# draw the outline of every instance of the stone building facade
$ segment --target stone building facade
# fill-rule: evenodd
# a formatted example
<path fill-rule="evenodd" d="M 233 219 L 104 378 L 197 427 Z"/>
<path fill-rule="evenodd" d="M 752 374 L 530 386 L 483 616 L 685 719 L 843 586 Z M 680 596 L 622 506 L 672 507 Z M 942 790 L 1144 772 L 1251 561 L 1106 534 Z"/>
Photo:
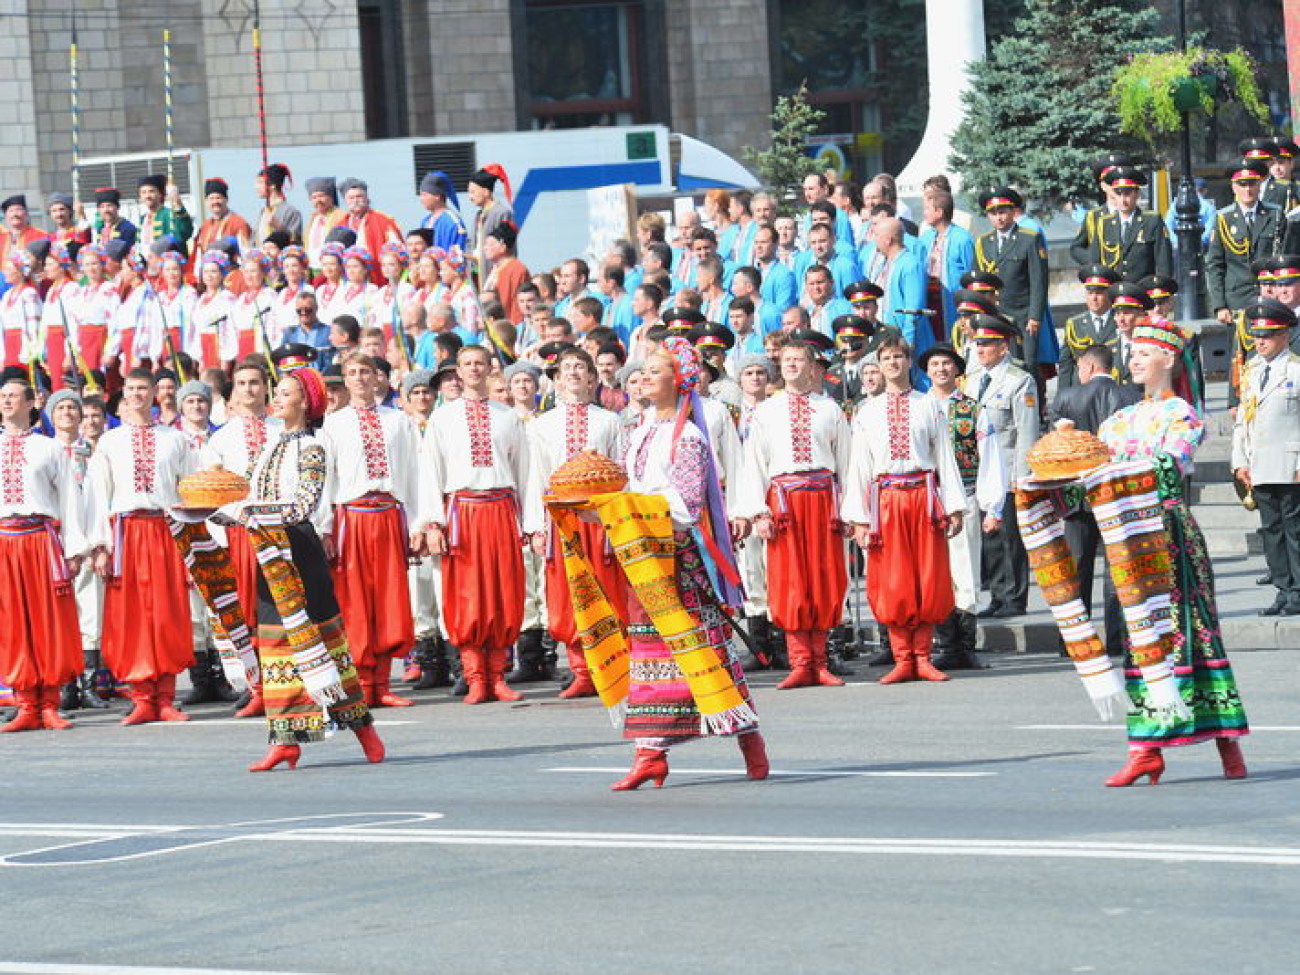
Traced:
<path fill-rule="evenodd" d="M 563 4 L 539 0 L 261 0 L 260 9 L 267 132 L 271 147 L 413 135 L 427 136 L 605 123 L 662 123 L 732 152 L 764 141 L 772 99 L 768 0 L 580 0 Z M 165 147 L 162 29 L 171 31 L 175 147 L 256 146 L 259 138 L 252 47 L 254 0 L 0 0 L 0 15 L 12 53 L 0 63 L 0 191 L 28 193 L 34 205 L 49 192 L 70 190 L 73 157 L 69 53 L 75 8 L 80 92 L 80 149 L 82 157 L 161 150 Z M 615 98 L 587 90 L 565 101 L 541 89 L 566 85 L 565 63 L 607 74 Z M 548 46 L 573 40 L 573 50 L 548 59 Z"/>

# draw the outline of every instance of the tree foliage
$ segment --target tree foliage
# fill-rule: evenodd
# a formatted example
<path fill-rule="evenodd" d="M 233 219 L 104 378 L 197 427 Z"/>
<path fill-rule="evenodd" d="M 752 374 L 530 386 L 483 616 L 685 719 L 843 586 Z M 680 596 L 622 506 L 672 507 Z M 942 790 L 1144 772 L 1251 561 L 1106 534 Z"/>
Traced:
<path fill-rule="evenodd" d="M 801 84 L 798 90 L 790 95 L 778 96 L 771 118 L 771 146 L 761 150 L 748 146 L 742 148 L 742 156 L 756 168 L 760 181 L 775 197 L 780 204 L 796 198 L 804 177 L 818 170 L 817 161 L 807 153 L 806 139 L 815 132 L 825 113 L 809 103 L 807 85 Z"/>
<path fill-rule="evenodd" d="M 1153 8 L 1111 0 L 1028 0 L 1025 14 L 1015 22 L 1014 29 L 994 44 L 986 60 L 972 67 L 972 85 L 964 98 L 965 118 L 954 133 L 951 166 L 961 175 L 966 192 L 973 195 L 998 184 L 1019 187 L 1034 210 L 1046 211 L 1071 198 L 1094 200 L 1096 189 L 1091 168 L 1094 159 L 1109 151 L 1137 151 L 1138 145 L 1119 133 L 1119 121 L 1111 91 L 1115 74 L 1128 56 L 1146 51 L 1170 49 L 1171 39 L 1157 35 L 1160 14 Z"/>

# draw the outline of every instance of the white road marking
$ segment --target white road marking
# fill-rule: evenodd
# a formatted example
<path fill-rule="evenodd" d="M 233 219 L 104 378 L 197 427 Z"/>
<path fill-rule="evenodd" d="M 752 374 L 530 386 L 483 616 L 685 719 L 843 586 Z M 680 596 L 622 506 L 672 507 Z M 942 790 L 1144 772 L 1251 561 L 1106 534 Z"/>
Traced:
<path fill-rule="evenodd" d="M 1113 731 L 1119 726 L 1115 724 L 1107 724 L 1092 723 L 1088 724 L 1036 724 L 1015 726 L 1017 730 L 1099 731 L 1097 730 Z M 1251 731 L 1264 731 L 1271 732 L 1275 731 L 1288 732 L 1300 731 L 1300 725 L 1294 726 L 1283 725 L 1279 726 L 1251 725 Z"/>
<path fill-rule="evenodd" d="M 0 973 L 13 973 L 17 975 L 310 975 L 310 973 L 275 972 L 267 970 L 242 970 L 201 968 L 144 967 L 109 965 L 48 964 L 0 961 Z"/>
<path fill-rule="evenodd" d="M 140 727 L 149 728 L 196 728 L 230 726 L 243 726 L 256 729 L 264 724 L 255 719 L 240 719 L 231 717 L 197 720 L 182 722 L 154 722 Z M 414 720 L 376 719 L 373 723 L 379 727 L 420 724 L 424 722 Z M 111 726 L 105 723 L 105 727 Z"/>
<path fill-rule="evenodd" d="M 409 846 L 519 847 L 542 849 L 614 849 L 660 851 L 694 851 L 727 853 L 897 855 L 1034 859 L 1103 860 L 1300 866 L 1300 847 L 1275 847 L 1082 841 L 1045 841 L 1016 839 L 796 836 L 513 830 L 464 830 L 402 826 L 344 826 L 256 832 L 256 823 L 142 827 L 141 834 L 155 836 L 159 830 L 179 832 L 252 828 L 225 838 L 218 842 L 298 843 Z M 109 839 L 131 834 L 134 827 L 68 823 L 61 827 L 85 841 L 95 832 Z M 4 824 L 4 836 L 44 836 L 51 827 L 39 824 Z M 119 972 L 142 975 L 153 972 L 194 974 L 197 970 L 91 968 L 84 968 L 86 973 Z M 129 859 L 166 852 L 178 854 L 195 847 L 191 845 L 122 858 Z M 55 864 L 26 864 L 29 869 L 42 865 L 75 866 L 76 860 Z M 65 966 L 34 971 L 82 972 Z M 0 967 L 0 973 L 29 971 L 33 969 Z M 29 856 L 38 850 L 9 856 Z M 440 814 L 428 813 L 430 822 Z"/>
<path fill-rule="evenodd" d="M 807 769 L 803 770 L 772 770 L 769 774 L 773 777 L 874 777 L 897 778 L 974 778 L 995 776 L 997 772 L 987 771 L 832 770 Z M 624 774 L 627 770 L 625 766 L 609 767 L 575 766 L 546 768 L 542 771 L 560 773 L 575 773 Z M 728 776 L 737 777 L 747 775 L 744 769 L 725 769 L 681 768 L 674 766 L 670 772 L 681 775 Z"/>

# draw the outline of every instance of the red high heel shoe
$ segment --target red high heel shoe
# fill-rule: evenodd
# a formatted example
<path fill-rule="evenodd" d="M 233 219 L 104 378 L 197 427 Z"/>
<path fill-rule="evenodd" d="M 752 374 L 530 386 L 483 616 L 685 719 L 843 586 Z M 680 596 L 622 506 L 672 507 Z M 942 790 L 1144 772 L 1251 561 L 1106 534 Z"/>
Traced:
<path fill-rule="evenodd" d="M 1242 779 L 1247 777 L 1247 769 L 1239 742 L 1235 739 L 1229 738 L 1216 738 L 1215 742 L 1221 761 L 1225 779 Z"/>
<path fill-rule="evenodd" d="M 637 748 L 634 764 L 629 774 L 625 778 L 611 785 L 611 791 L 623 791 L 634 790 L 647 781 L 653 779 L 657 788 L 661 787 L 668 774 L 667 752 L 662 750 Z"/>
<path fill-rule="evenodd" d="M 1151 785 L 1156 785 L 1165 769 L 1161 750 L 1157 748 L 1148 748 L 1131 751 L 1128 761 L 1120 771 L 1105 781 L 1108 787 L 1125 787 L 1131 785 L 1143 776 L 1148 776 Z"/>
<path fill-rule="evenodd" d="M 738 743 L 746 764 L 747 775 L 750 780 L 762 780 L 767 778 L 770 772 L 770 764 L 765 749 L 765 743 L 761 733 L 754 731 L 738 736 Z"/>
<path fill-rule="evenodd" d="M 361 745 L 366 758 L 371 763 L 381 763 L 386 756 L 386 749 L 373 724 L 362 726 L 353 729 Z"/>
<path fill-rule="evenodd" d="M 287 763 L 290 770 L 295 769 L 301 754 L 301 748 L 296 744 L 289 745 L 279 744 L 273 744 L 261 761 L 249 766 L 248 771 L 253 772 L 262 772 L 271 770 L 281 763 Z"/>

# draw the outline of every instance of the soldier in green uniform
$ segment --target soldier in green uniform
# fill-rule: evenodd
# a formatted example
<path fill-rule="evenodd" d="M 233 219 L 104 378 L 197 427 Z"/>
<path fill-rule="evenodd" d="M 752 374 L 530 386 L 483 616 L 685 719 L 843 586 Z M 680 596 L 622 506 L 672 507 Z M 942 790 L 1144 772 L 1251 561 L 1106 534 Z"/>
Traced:
<path fill-rule="evenodd" d="M 137 197 L 142 209 L 138 231 L 138 239 L 142 246 L 148 247 L 156 240 L 169 236 L 186 243 L 193 237 L 194 229 L 193 220 L 187 212 L 176 184 L 168 184 L 166 176 L 159 174 L 150 174 L 138 178 Z"/>
<path fill-rule="evenodd" d="M 1240 340 L 1237 313 L 1256 300 L 1258 281 L 1253 264 L 1256 260 L 1274 256 L 1279 250 L 1278 222 L 1285 219 L 1279 208 L 1260 200 L 1261 183 L 1267 174 L 1265 164 L 1257 159 L 1246 159 L 1227 170 L 1235 201 L 1216 213 L 1209 246 L 1205 258 L 1205 272 L 1208 303 L 1219 322 L 1233 328 L 1232 359 L 1235 367 L 1228 404 L 1235 407 L 1238 397 L 1240 366 L 1248 352 Z"/>
<path fill-rule="evenodd" d="M 980 205 L 993 225 L 992 229 L 978 238 L 975 247 L 977 270 L 1000 276 L 1003 285 L 999 293 L 999 308 L 1003 315 L 1015 324 L 1020 336 L 1020 359 L 1037 376 L 1037 335 L 1046 311 L 1048 265 L 1046 251 L 1040 246 L 1036 233 L 1016 224 L 1016 211 L 1024 209 L 1024 200 L 1017 191 L 1006 186 L 980 194 Z"/>
<path fill-rule="evenodd" d="M 1087 246 L 1081 246 L 1079 237 L 1071 248 L 1072 257 L 1080 264 L 1100 263 L 1118 272 L 1123 280 L 1134 282 L 1153 274 L 1168 275 L 1172 273 L 1173 261 L 1172 248 L 1167 227 L 1158 214 L 1143 211 L 1138 202 L 1141 188 L 1147 184 L 1147 178 L 1140 170 L 1125 165 L 1110 169 L 1105 179 L 1113 194 L 1116 205 L 1114 210 L 1095 219 Z"/>
<path fill-rule="evenodd" d="M 1119 338 L 1111 305 L 1110 288 L 1121 280 L 1120 273 L 1101 263 L 1091 263 L 1079 270 L 1078 277 L 1085 290 L 1085 311 L 1066 320 L 1058 367 L 1058 390 L 1077 384 L 1077 358 L 1086 348 L 1099 344 L 1107 345 L 1117 353 Z"/>
<path fill-rule="evenodd" d="M 1089 263 L 1088 258 L 1100 220 L 1118 209 L 1115 193 L 1108 180 L 1109 174 L 1117 167 L 1127 167 L 1135 165 L 1135 161 L 1127 154 L 1119 153 L 1108 153 L 1094 163 L 1093 172 L 1103 200 L 1102 204 L 1088 211 L 1071 246 L 1071 254 L 1074 261 L 1079 264 Z"/>

